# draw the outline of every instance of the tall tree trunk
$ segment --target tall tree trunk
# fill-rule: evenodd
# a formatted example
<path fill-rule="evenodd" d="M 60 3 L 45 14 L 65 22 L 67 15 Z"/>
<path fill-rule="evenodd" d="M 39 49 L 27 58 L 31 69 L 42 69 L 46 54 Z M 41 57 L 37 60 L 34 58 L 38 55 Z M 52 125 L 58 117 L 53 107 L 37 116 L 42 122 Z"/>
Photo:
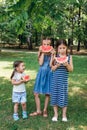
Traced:
<path fill-rule="evenodd" d="M 85 23 L 84 34 L 85 35 L 84 42 L 84 46 L 86 50 L 87 48 L 87 38 L 86 40 L 87 32 L 87 22 Z"/>
<path fill-rule="evenodd" d="M 36 29 L 35 34 L 35 42 L 36 44 L 34 45 L 38 46 L 38 34 Z"/>
<path fill-rule="evenodd" d="M 28 37 L 27 40 L 28 50 L 32 50 L 33 48 L 32 44 L 32 40 L 31 37 Z"/>
<path fill-rule="evenodd" d="M 78 18 L 78 27 L 80 31 L 80 25 L 81 13 L 81 7 L 79 7 L 79 11 Z M 77 51 L 80 51 L 80 44 L 81 40 L 80 37 L 80 33 L 78 36 L 78 42 Z"/>
<path fill-rule="evenodd" d="M 1 44 L 2 44 L 2 30 L 1 33 L 1 38 L 0 41 L 1 39 Z M 2 46 L 2 45 L 1 45 L 0 50 L 1 53 Z"/>
<path fill-rule="evenodd" d="M 73 18 L 72 19 L 72 36 L 71 41 L 71 45 L 73 45 L 73 31 L 74 27 Z"/>
<path fill-rule="evenodd" d="M 73 54 L 73 40 L 74 39 L 70 38 L 68 40 L 68 46 L 70 50 L 70 54 Z"/>
<path fill-rule="evenodd" d="M 74 11 L 74 7 L 72 5 L 70 8 L 70 14 L 72 14 L 72 18 L 71 16 L 69 20 L 71 21 L 71 35 L 69 39 L 68 40 L 68 46 L 70 50 L 70 54 L 73 54 L 73 36 L 74 24 L 74 13 L 73 15 Z"/>
<path fill-rule="evenodd" d="M 19 46 L 19 50 L 23 44 L 22 37 L 23 39 L 22 35 L 19 35 L 18 37 L 20 41 Z"/>
<path fill-rule="evenodd" d="M 55 42 L 54 38 L 51 38 L 51 44 L 53 47 L 54 49 L 54 42 Z"/>

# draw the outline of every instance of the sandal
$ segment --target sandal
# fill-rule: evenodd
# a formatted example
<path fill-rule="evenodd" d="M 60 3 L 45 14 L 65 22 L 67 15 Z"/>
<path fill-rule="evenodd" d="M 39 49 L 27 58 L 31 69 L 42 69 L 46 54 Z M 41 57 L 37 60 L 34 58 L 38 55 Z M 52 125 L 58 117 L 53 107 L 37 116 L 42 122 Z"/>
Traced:
<path fill-rule="evenodd" d="M 42 115 L 42 112 L 34 112 L 29 115 L 31 116 L 38 116 Z"/>
<path fill-rule="evenodd" d="M 43 117 L 48 117 L 47 111 L 43 111 Z"/>

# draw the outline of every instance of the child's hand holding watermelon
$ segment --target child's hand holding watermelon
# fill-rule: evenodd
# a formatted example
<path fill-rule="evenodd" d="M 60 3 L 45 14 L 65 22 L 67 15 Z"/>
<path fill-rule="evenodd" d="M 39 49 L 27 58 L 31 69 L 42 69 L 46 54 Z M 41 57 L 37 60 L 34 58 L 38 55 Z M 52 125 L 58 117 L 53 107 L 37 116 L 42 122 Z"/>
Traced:
<path fill-rule="evenodd" d="M 65 56 L 63 57 L 55 57 L 56 62 L 62 64 L 67 63 L 68 59 L 69 58 Z"/>
<path fill-rule="evenodd" d="M 21 78 L 26 82 L 28 82 L 30 80 L 30 76 L 28 75 L 26 75 Z"/>

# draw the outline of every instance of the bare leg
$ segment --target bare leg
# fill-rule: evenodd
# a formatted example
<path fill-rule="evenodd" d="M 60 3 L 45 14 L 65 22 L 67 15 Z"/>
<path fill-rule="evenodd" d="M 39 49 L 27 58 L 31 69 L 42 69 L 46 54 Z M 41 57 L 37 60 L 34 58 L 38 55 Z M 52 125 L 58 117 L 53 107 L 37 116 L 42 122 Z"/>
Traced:
<path fill-rule="evenodd" d="M 26 108 L 26 102 L 25 102 L 21 104 L 22 106 L 22 110 L 23 112 L 22 113 L 23 119 L 27 119 L 28 118 Z"/>
<path fill-rule="evenodd" d="M 18 113 L 18 105 L 20 104 L 16 103 L 14 105 L 14 111 L 13 118 L 15 121 L 19 120 Z"/>
<path fill-rule="evenodd" d="M 49 101 L 50 96 L 47 94 L 45 96 L 45 100 L 43 113 L 43 117 L 48 117 L 47 109 Z"/>
<path fill-rule="evenodd" d="M 22 110 L 25 111 L 26 111 L 26 103 L 22 103 L 21 106 L 22 104 Z"/>
<path fill-rule="evenodd" d="M 59 121 L 57 120 L 58 118 L 58 106 L 53 106 L 54 112 L 54 117 L 53 115 L 52 121 Z"/>
<path fill-rule="evenodd" d="M 36 93 L 34 94 L 35 98 L 36 108 L 38 113 L 42 112 L 41 111 L 40 105 L 40 101 L 39 94 Z"/>
<path fill-rule="evenodd" d="M 14 105 L 14 113 L 18 113 L 18 105 L 20 104 L 16 103 Z"/>
<path fill-rule="evenodd" d="M 68 107 L 63 107 L 62 110 L 62 117 L 64 118 L 68 117 L 66 116 L 67 108 Z"/>
<path fill-rule="evenodd" d="M 45 97 L 44 110 L 45 111 L 47 111 L 47 109 L 49 101 L 50 96 L 47 94 L 46 93 Z"/>
<path fill-rule="evenodd" d="M 54 111 L 54 117 L 58 118 L 58 106 L 55 106 L 53 107 Z"/>

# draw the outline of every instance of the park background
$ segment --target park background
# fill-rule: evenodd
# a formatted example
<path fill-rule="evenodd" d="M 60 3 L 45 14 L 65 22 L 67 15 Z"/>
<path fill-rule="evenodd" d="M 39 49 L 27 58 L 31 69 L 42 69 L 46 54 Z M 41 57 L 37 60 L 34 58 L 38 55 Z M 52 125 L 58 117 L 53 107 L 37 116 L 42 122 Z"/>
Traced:
<path fill-rule="evenodd" d="M 67 1 L 61 0 L 0 0 L 0 130 L 87 130 L 87 0 L 65 0 Z M 10 80 L 10 76 L 13 70 L 12 65 L 15 60 L 20 60 L 20 59 L 24 61 L 26 66 L 26 73 L 31 76 L 30 82 L 26 84 L 27 94 L 27 101 L 28 99 L 27 105 L 28 113 L 32 113 L 35 109 L 35 105 L 33 93 L 33 88 L 35 81 L 36 75 L 38 71 L 39 65 L 37 59 L 37 52 L 38 48 L 41 43 L 41 39 L 45 36 L 51 37 L 52 44 L 55 48 L 56 40 L 62 38 L 67 40 L 69 52 L 72 54 L 73 58 L 74 68 L 74 72 L 69 74 L 69 105 L 67 114 L 69 119 L 68 123 L 62 123 L 61 118 L 61 109 L 59 109 L 59 119 L 58 123 L 52 123 L 51 119 L 53 115 L 53 110 L 50 104 L 48 109 L 49 113 L 49 117 L 45 119 L 41 116 L 35 117 L 30 117 L 26 121 L 21 118 L 18 122 L 14 122 L 12 118 L 13 106 L 11 97 L 12 93 L 12 86 Z M 43 109 L 43 105 L 44 96 L 41 96 L 41 100 L 42 102 L 41 106 Z M 21 116 L 21 106 L 19 109 L 20 118 Z"/>

